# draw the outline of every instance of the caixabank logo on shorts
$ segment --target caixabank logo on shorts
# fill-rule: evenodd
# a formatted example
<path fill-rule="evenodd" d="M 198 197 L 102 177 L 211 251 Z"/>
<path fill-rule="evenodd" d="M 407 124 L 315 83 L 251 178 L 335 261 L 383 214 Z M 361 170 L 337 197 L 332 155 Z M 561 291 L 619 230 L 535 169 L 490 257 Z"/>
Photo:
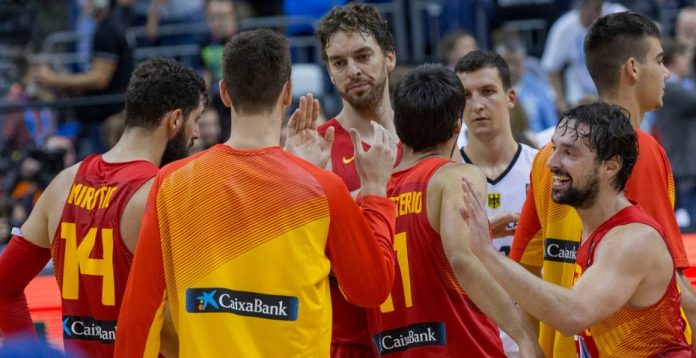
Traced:
<path fill-rule="evenodd" d="M 446 345 L 445 322 L 431 322 L 429 323 L 421 323 L 382 332 L 372 337 L 377 349 L 381 355 L 402 351 L 416 347 L 434 345 Z"/>
<path fill-rule="evenodd" d="M 187 312 L 192 313 L 232 313 L 244 316 L 256 317 L 276 320 L 293 321 L 297 320 L 298 314 L 298 299 L 295 297 L 263 294 L 253 292 L 235 291 L 223 288 L 189 288 L 186 292 L 186 304 Z"/>
<path fill-rule="evenodd" d="M 544 259 L 548 261 L 552 261 L 568 263 L 575 263 L 578 246 L 578 242 L 549 238 L 544 240 Z"/>
<path fill-rule="evenodd" d="M 63 339 L 70 339 L 97 340 L 107 343 L 114 343 L 116 335 L 116 321 L 103 321 L 87 316 L 63 316 Z"/>

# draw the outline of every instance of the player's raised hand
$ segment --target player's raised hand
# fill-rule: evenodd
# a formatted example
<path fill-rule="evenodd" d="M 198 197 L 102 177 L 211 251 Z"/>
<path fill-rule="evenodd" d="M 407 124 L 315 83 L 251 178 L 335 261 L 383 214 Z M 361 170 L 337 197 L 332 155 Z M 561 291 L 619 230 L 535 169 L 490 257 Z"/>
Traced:
<path fill-rule="evenodd" d="M 307 94 L 307 96 L 300 97 L 298 109 L 293 113 L 288 123 L 285 149 L 289 152 L 300 157 L 309 162 L 320 167 L 326 168 L 329 162 L 334 136 L 334 127 L 328 128 L 323 138 L 316 130 L 319 107 L 319 101 L 313 98 L 313 94 Z"/>
<path fill-rule="evenodd" d="M 470 233 L 470 243 L 472 251 L 479 256 L 487 248 L 492 249 L 492 246 L 489 234 L 489 224 L 484 204 L 481 199 L 481 196 L 477 189 L 464 177 L 462 179 L 463 201 L 463 205 L 459 210 L 461 216 L 469 227 Z"/>
<path fill-rule="evenodd" d="M 382 126 L 376 122 L 372 121 L 373 133 L 373 143 L 368 151 L 363 151 L 362 141 L 361 137 L 357 130 L 351 128 L 350 133 L 353 143 L 356 167 L 361 180 L 361 191 L 363 195 L 386 195 L 386 186 L 390 178 L 393 171 L 393 163 L 395 162 L 397 153 L 397 139 L 392 135 Z"/>

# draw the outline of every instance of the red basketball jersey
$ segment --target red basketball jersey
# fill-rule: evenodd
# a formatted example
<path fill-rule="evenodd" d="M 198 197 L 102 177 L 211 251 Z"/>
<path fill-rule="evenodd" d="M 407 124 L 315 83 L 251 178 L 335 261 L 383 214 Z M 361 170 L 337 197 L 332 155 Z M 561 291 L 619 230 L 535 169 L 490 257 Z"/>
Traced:
<path fill-rule="evenodd" d="M 386 193 L 396 204 L 396 227 L 394 245 L 397 255 L 398 268 L 392 291 L 387 301 L 378 308 L 368 310 L 368 318 L 373 344 L 380 355 L 387 354 L 391 357 L 505 357 L 498 328 L 469 298 L 459 285 L 444 251 L 439 234 L 433 229 L 428 220 L 426 191 L 431 178 L 438 169 L 451 161 L 439 158 L 424 159 L 411 168 L 393 174 Z"/>
<path fill-rule="evenodd" d="M 135 161 L 111 164 L 103 161 L 100 155 L 91 155 L 81 163 L 71 188 L 57 229 L 52 242 L 51 249 L 56 278 L 62 295 L 63 335 L 66 352 L 70 355 L 96 357 L 113 357 L 116 323 L 133 255 L 122 241 L 120 230 L 121 217 L 128 201 L 143 184 L 156 175 L 158 168 L 149 161 Z"/>
<path fill-rule="evenodd" d="M 330 277 L 331 286 L 332 308 L 333 321 L 332 326 L 332 346 L 358 346 L 364 351 L 368 351 L 372 348 L 369 335 L 365 309 L 351 304 L 347 301 L 341 292 L 335 279 Z M 361 183 L 354 160 L 354 150 L 352 140 L 348 131 L 342 127 L 337 119 L 333 118 L 317 128 L 318 132 L 323 136 L 329 127 L 334 127 L 334 141 L 332 147 L 331 157 L 332 171 L 341 178 L 351 192 L 360 189 Z M 396 165 L 401 161 L 402 148 L 399 143 Z M 363 142 L 363 150 L 369 150 L 370 145 Z"/>
<path fill-rule="evenodd" d="M 681 310 L 681 298 L 674 274 L 663 296 L 655 304 L 645 307 L 631 307 L 626 305 L 604 320 L 596 323 L 578 335 L 576 346 L 579 358 L 616 357 L 696 357 L 687 341 L 686 332 L 688 324 Z M 593 264 L 596 246 L 606 237 L 605 235 L 615 227 L 632 223 L 639 223 L 653 227 L 668 245 L 662 227 L 639 206 L 633 205 L 622 209 L 594 230 L 586 241 L 582 243 L 578 251 L 576 260 L 577 270 L 580 275 Z"/>

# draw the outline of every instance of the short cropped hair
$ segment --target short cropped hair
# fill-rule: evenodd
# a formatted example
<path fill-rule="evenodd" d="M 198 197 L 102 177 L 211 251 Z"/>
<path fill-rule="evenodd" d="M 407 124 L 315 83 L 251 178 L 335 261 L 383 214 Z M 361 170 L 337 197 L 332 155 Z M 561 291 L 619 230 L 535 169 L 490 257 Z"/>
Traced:
<path fill-rule="evenodd" d="M 619 82 L 620 69 L 631 56 L 641 63 L 645 62 L 649 50 L 648 37 L 660 39 L 660 32 L 656 25 L 648 18 L 640 14 L 629 12 L 621 12 L 602 17 L 596 20 L 590 28 L 584 43 L 584 51 L 588 70 L 600 94 L 616 90 Z"/>
<path fill-rule="evenodd" d="M 457 74 L 464 73 L 472 73 L 485 68 L 496 68 L 504 90 L 512 88 L 511 81 L 511 77 L 509 67 L 506 61 L 497 53 L 489 51 L 476 50 L 471 52 L 460 59 L 455 67 L 455 71 Z"/>
<path fill-rule="evenodd" d="M 266 113 L 272 111 L 285 84 L 290 80 L 291 66 L 287 40 L 280 34 L 268 29 L 259 29 L 240 33 L 225 45 L 223 53 L 223 78 L 234 108 L 237 112 L 251 114 Z"/>
<path fill-rule="evenodd" d="M 455 73 L 440 64 L 424 64 L 416 68 L 406 75 L 397 85 L 394 98 L 394 121 L 397 133 L 403 144 L 418 152 L 434 147 L 445 142 L 452 137 L 457 124 L 461 123 L 465 102 L 464 89 L 460 80 Z"/>

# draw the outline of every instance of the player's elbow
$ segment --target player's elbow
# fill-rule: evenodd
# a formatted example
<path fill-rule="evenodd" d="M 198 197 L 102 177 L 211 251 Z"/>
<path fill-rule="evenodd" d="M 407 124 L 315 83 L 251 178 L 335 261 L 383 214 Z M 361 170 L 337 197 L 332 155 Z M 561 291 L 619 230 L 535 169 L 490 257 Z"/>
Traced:
<path fill-rule="evenodd" d="M 563 335 L 571 337 L 579 333 L 588 327 L 585 317 L 588 317 L 579 309 L 573 309 L 561 316 L 556 328 L 560 331 Z"/>
<path fill-rule="evenodd" d="M 387 270 L 383 274 L 379 275 L 372 274 L 368 276 L 363 276 L 353 285 L 351 290 L 348 286 L 344 286 L 344 292 L 349 302 L 355 305 L 367 308 L 375 308 L 382 304 L 387 298 L 391 292 L 394 280 L 394 270 Z"/>

